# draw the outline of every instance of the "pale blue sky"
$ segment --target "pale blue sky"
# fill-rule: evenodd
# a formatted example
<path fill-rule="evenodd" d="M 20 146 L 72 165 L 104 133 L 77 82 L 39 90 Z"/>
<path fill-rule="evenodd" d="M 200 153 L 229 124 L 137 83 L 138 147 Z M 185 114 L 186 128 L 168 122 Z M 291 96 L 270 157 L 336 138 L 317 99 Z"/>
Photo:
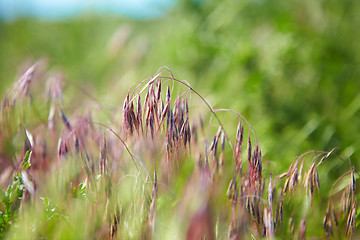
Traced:
<path fill-rule="evenodd" d="M 13 19 L 19 16 L 30 16 L 45 19 L 59 19 L 74 16 L 79 13 L 90 11 L 95 11 L 101 13 L 109 13 L 138 18 L 147 18 L 158 17 L 162 15 L 164 11 L 169 10 L 176 2 L 176 0 L 0 0 L 0 19 Z"/>

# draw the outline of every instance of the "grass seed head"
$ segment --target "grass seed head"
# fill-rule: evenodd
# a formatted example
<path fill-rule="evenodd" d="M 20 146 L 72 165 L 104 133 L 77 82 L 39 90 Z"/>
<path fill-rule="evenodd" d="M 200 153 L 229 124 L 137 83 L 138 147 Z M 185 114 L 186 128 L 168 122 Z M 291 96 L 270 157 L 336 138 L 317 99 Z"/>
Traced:
<path fill-rule="evenodd" d="M 348 229 L 346 230 L 347 234 L 346 234 L 348 239 L 351 239 L 352 234 L 356 225 L 356 211 L 357 213 L 356 205 L 356 201 L 354 201 L 351 206 L 347 219 L 346 228 Z"/>
<path fill-rule="evenodd" d="M 66 157 L 68 153 L 68 151 L 69 151 L 67 142 L 62 138 L 64 137 L 61 137 L 58 142 L 58 156 L 59 158 L 64 157 Z"/>
<path fill-rule="evenodd" d="M 68 129 L 71 133 L 72 129 L 71 125 L 62 109 L 60 109 L 60 112 L 61 118 L 63 122 L 67 129 Z"/>
<path fill-rule="evenodd" d="M 304 215 L 300 223 L 299 232 L 299 239 L 301 240 L 305 240 L 306 238 L 306 215 Z"/>
<path fill-rule="evenodd" d="M 251 160 L 252 149 L 251 144 L 251 140 L 249 136 L 248 141 L 248 152 L 247 150 L 248 154 L 248 161 L 250 165 L 252 165 Z"/>
<path fill-rule="evenodd" d="M 295 217 L 293 212 L 289 220 L 289 225 L 288 223 L 289 228 L 288 230 L 290 235 L 292 235 L 293 237 L 295 230 Z"/>
<path fill-rule="evenodd" d="M 156 99 L 157 102 L 160 102 L 161 96 L 161 88 L 162 90 L 161 86 L 162 88 L 161 84 L 161 80 L 160 79 L 157 83 Z"/>
<path fill-rule="evenodd" d="M 108 160 L 107 149 L 106 139 L 105 134 L 104 134 L 100 149 L 100 160 L 99 165 L 101 174 L 105 174 L 107 172 L 106 168 L 107 169 Z"/>
<path fill-rule="evenodd" d="M 268 187 L 268 202 L 270 207 L 272 207 L 273 201 L 273 192 L 272 179 L 272 175 L 271 173 Z"/>
<path fill-rule="evenodd" d="M 351 182 L 350 186 L 352 194 L 355 195 L 356 195 L 356 184 L 355 175 L 355 171 L 354 167 L 351 171 Z"/>

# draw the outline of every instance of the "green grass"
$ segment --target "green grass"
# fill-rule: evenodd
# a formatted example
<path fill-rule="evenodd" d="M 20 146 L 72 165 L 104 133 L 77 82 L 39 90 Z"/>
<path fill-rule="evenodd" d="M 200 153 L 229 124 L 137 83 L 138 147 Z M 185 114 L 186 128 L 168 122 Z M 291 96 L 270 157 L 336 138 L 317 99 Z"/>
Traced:
<path fill-rule="evenodd" d="M 117 18 L 113 16 L 94 16 L 86 14 L 75 19 L 58 22 L 48 22 L 32 19 L 21 19 L 0 24 L 0 92 L 3 97 L 6 90 L 36 61 L 44 58 L 48 59 L 46 68 L 37 70 L 45 75 L 36 76 L 31 86 L 32 100 L 21 100 L 12 111 L 13 122 L 3 125 L 1 131 L 0 153 L 5 163 L 1 168 L 2 176 L 6 176 L 5 171 L 7 164 L 17 166 L 23 155 L 24 129 L 43 133 L 45 139 L 52 139 L 51 134 L 45 130 L 51 105 L 46 102 L 46 83 L 48 78 L 55 75 L 63 75 L 64 103 L 58 103 L 72 122 L 89 111 L 96 121 L 111 125 L 116 132 L 120 132 L 121 106 L 130 85 L 152 75 L 162 66 L 168 66 L 176 77 L 187 80 L 208 101 L 216 108 L 224 108 L 236 110 L 246 117 L 256 131 L 263 154 L 264 174 L 268 182 L 270 174 L 277 175 L 286 172 L 297 156 L 309 150 L 329 151 L 337 146 L 335 153 L 343 158 L 334 157 L 320 165 L 318 169 L 321 181 L 321 210 L 323 215 L 327 206 L 325 202 L 333 183 L 344 173 L 350 170 L 349 162 L 358 169 L 359 150 L 358 125 L 360 118 L 358 85 L 360 74 L 358 67 L 360 61 L 359 34 L 356 30 L 359 23 L 359 3 L 355 1 L 312 2 L 308 1 L 284 3 L 280 1 L 266 2 L 246 1 L 239 3 L 209 1 L 200 5 L 182 0 L 173 11 L 162 18 L 148 21 L 139 21 Z M 71 213 L 81 199 L 72 199 L 72 190 L 84 181 L 84 177 L 73 177 L 84 173 L 84 165 L 78 164 L 69 170 L 71 186 L 65 181 L 66 190 L 58 189 L 55 176 L 53 186 L 44 187 L 41 198 L 51 194 L 53 204 L 58 205 L 57 215 L 62 215 L 82 219 L 89 206 L 85 206 L 77 213 Z M 170 187 L 176 195 L 163 192 L 158 207 L 177 206 L 188 184 L 186 180 L 196 168 L 188 162 L 184 169 L 180 169 Z M 178 233 L 181 239 L 186 231 L 178 228 L 176 221 L 165 224 L 173 215 L 159 210 L 161 237 Z M 138 186 L 124 203 L 123 215 L 130 218 L 128 213 L 147 207 L 136 200 L 142 196 Z M 234 139 L 239 118 L 232 113 L 220 112 L 220 117 L 230 138 Z M 195 119 L 202 113 L 206 127 L 209 122 L 209 112 L 192 93 L 191 103 L 192 107 L 191 118 Z M 61 229 L 71 229 L 63 219 L 50 221 L 47 234 L 61 238 Z M 128 166 L 119 176 L 130 174 L 138 177 L 126 177 L 127 185 L 134 185 L 139 177 L 128 160 L 121 167 Z M 223 199 L 234 166 L 226 165 L 227 178 L 221 185 L 217 199 Z M 58 119 L 56 135 L 48 144 L 49 151 L 56 152 L 62 119 Z M 38 197 L 23 217 L 28 219 L 37 208 L 44 208 L 45 204 Z M 218 127 L 213 118 L 209 136 L 204 132 L 210 142 Z M 348 182 L 345 176 L 337 185 L 336 192 L 341 191 Z M 225 226 L 214 220 L 217 231 L 225 236 Z M 89 224 L 101 227 L 103 222 L 98 216 Z M 99 146 L 92 142 L 90 154 L 97 155 Z M 315 225 L 307 225 L 312 236 L 316 232 Z M 52 159 L 41 162 L 49 169 L 52 164 Z M 5 190 L 12 181 L 3 181 L 1 187 Z M 53 231 L 56 221 L 61 221 L 61 228 Z M 129 191 L 120 184 L 114 191 Z M 231 149 L 225 149 L 226 157 L 231 158 Z M 134 226 L 139 219 L 126 219 Z M 75 162 L 86 161 L 81 158 L 71 156 Z M 297 228 L 303 214 L 298 214 L 296 222 Z M 174 94 L 181 90 L 180 86 L 175 86 Z M 118 201 L 112 201 L 113 213 Z M 124 158 L 126 154 L 122 153 L 116 160 Z M 95 215 L 106 205 L 102 203 Z M 323 219 L 316 219 L 320 227 Z M 89 237 L 93 232 L 82 233 Z M 305 161 L 310 165 L 312 157 Z M 29 221 L 25 220 L 20 222 L 26 225 Z M 282 187 L 284 180 L 279 180 Z"/>
<path fill-rule="evenodd" d="M 64 239 L 149 239 L 154 238 L 197 239 L 205 237 L 209 239 L 237 239 L 245 237 L 272 238 L 338 237 L 357 238 L 357 203 L 356 180 L 359 176 L 353 165 L 330 151 L 310 151 L 296 158 L 285 173 L 272 171 L 271 162 L 264 159 L 258 137 L 245 118 L 235 111 L 215 108 L 185 81 L 176 79 L 168 68 L 161 68 L 157 74 L 130 87 L 124 101 L 122 109 L 109 115 L 106 123 L 101 121 L 99 114 L 104 109 L 89 104 L 87 113 L 80 115 L 75 107 L 72 114 L 60 98 L 62 89 L 57 87 L 61 78 L 45 78 L 43 63 L 39 62 L 28 70 L 4 95 L 1 107 L 1 142 L 12 147 L 3 148 L 6 172 L 13 174 L 13 183 L 4 178 L 2 184 L 8 183 L 7 191 L 2 190 L 0 210 L 2 238 L 9 239 L 39 238 Z M 225 125 L 220 116 L 221 111 L 232 113 L 239 122 L 237 130 Z M 327 179 L 325 169 L 334 162 L 340 163 L 347 171 Z M 34 109 L 48 108 L 49 117 L 44 120 Z M 48 100 L 38 92 L 51 92 Z M 43 82 L 35 90 L 32 83 Z M 52 84 L 44 84 L 50 80 Z"/>
<path fill-rule="evenodd" d="M 110 104 L 120 100 L 117 93 L 124 94 L 130 83 L 146 78 L 149 72 L 154 72 L 161 66 L 168 66 L 178 75 L 193 82 L 194 87 L 202 87 L 204 94 L 214 105 L 239 110 L 248 118 L 263 135 L 262 144 L 269 159 L 279 158 L 288 163 L 295 157 L 294 152 L 302 152 L 312 149 L 330 150 L 337 145 L 345 156 L 357 159 L 360 155 L 356 146 L 360 143 L 356 133 L 360 130 L 355 122 L 359 119 L 359 110 L 357 84 L 360 73 L 358 69 L 359 60 L 358 33 L 354 30 L 359 23 L 356 12 L 360 5 L 353 1 L 335 1 L 330 4 L 312 6 L 310 1 L 299 3 L 255 3 L 250 1 L 239 4 L 224 3 L 219 6 L 211 2 L 198 6 L 180 4 L 180 6 L 163 18 L 145 22 L 87 15 L 61 22 L 48 22 L 26 19 L 1 24 L 1 62 L 0 66 L 1 92 L 24 71 L 24 67 L 42 58 L 48 58 L 52 71 L 59 71 L 64 74 L 71 99 L 78 95 L 77 85 L 90 84 L 92 92 L 102 101 L 106 101 Z M 124 34 L 130 29 L 128 37 L 120 48 L 110 44 L 112 37 L 119 27 Z"/>

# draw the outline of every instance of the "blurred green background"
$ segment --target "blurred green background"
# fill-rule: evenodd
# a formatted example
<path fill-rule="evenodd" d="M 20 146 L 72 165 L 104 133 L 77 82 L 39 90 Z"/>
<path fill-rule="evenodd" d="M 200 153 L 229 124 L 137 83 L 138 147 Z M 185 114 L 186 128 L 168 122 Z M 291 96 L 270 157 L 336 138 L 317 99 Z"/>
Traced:
<path fill-rule="evenodd" d="M 107 106 L 120 106 L 128 88 L 133 83 L 154 75 L 161 66 L 169 67 L 177 79 L 185 79 L 216 108 L 230 108 L 243 114 L 252 125 L 258 136 L 265 158 L 272 162 L 269 170 L 279 173 L 288 167 L 290 162 L 298 155 L 311 149 L 328 151 L 339 146 L 339 153 L 356 165 L 360 156 L 359 146 L 360 142 L 360 66 L 360 2 L 353 0 L 314 1 L 310 0 L 294 1 L 266 0 L 232 1 L 202 1 L 180 0 L 172 10 L 160 18 L 138 20 L 110 15 L 100 15 L 85 13 L 72 19 L 49 21 L 26 18 L 0 22 L 0 95 L 23 73 L 25 67 L 40 59 L 48 59 L 50 72 L 62 71 L 65 78 L 65 104 L 80 108 L 87 96 L 77 94 L 79 86 Z M 226 113 L 220 115 L 227 123 L 228 132 L 235 132 L 237 123 L 236 116 Z M 339 161 L 329 165 L 332 171 L 344 171 L 338 166 L 343 165 L 348 170 L 348 164 Z"/>

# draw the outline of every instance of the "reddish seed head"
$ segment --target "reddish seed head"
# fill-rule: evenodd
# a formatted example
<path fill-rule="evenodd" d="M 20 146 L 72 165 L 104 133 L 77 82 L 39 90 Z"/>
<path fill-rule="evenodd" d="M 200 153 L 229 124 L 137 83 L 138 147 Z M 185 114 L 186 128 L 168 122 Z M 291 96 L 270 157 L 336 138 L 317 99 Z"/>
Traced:
<path fill-rule="evenodd" d="M 189 144 L 190 147 L 191 143 L 191 131 L 190 124 L 187 124 L 187 137 L 188 137 L 187 141 Z"/>
<path fill-rule="evenodd" d="M 154 118 L 152 115 L 150 118 L 150 124 L 149 122 L 151 133 L 151 137 L 154 138 L 154 131 L 155 133 L 154 124 Z"/>
<path fill-rule="evenodd" d="M 251 140 L 249 136 L 248 141 L 248 161 L 250 165 L 251 163 L 251 150 L 252 152 L 251 144 Z"/>
<path fill-rule="evenodd" d="M 160 101 L 161 95 L 161 81 L 160 79 L 157 83 L 157 91 L 156 100 L 159 101 Z"/>
<path fill-rule="evenodd" d="M 168 102 L 170 106 L 171 99 L 171 95 L 169 86 L 167 86 L 166 101 L 167 104 Z"/>
<path fill-rule="evenodd" d="M 304 216 L 301 221 L 299 229 L 299 239 L 301 240 L 305 240 L 306 238 L 306 216 Z"/>
<path fill-rule="evenodd" d="M 269 206 L 272 206 L 273 197 L 272 196 L 273 187 L 272 184 L 272 175 L 271 173 L 270 177 L 268 189 L 268 198 Z"/>
<path fill-rule="evenodd" d="M 62 109 L 60 109 L 60 112 L 62 120 L 64 124 L 69 131 L 73 131 L 72 130 L 70 123 L 66 117 Z"/>
<path fill-rule="evenodd" d="M 357 194 L 356 193 L 356 186 L 355 173 L 354 175 L 355 169 L 352 169 L 351 174 L 351 190 L 353 195 Z"/>
<path fill-rule="evenodd" d="M 212 140 L 211 144 L 209 148 L 209 152 L 213 151 L 213 150 L 215 146 L 215 144 L 217 139 L 216 138 L 216 134 L 213 138 L 213 142 Z"/>
<path fill-rule="evenodd" d="M 154 174 L 154 185 L 157 191 L 158 188 L 157 183 L 158 183 L 157 180 L 157 172 L 155 167 Z"/>
<path fill-rule="evenodd" d="M 68 152 L 68 147 L 66 141 L 63 140 L 63 138 L 60 138 L 58 144 L 58 155 L 59 157 L 66 156 Z"/>

